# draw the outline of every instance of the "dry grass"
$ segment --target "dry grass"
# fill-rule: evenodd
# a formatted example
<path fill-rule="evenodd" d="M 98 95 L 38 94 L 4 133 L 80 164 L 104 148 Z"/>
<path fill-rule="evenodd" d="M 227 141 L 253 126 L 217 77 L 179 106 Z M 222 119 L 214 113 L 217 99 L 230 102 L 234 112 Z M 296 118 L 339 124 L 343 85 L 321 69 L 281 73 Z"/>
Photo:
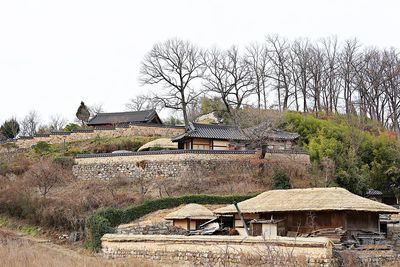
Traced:
<path fill-rule="evenodd" d="M 118 259 L 106 259 L 99 256 L 85 255 L 48 242 L 40 242 L 40 240 L 32 239 L 21 237 L 13 233 L 0 230 L 0 266 L 27 267 L 36 267 L 49 266 L 66 267 L 85 266 L 89 267 L 106 266 L 114 266 L 118 267 L 131 266 L 157 266 L 156 264 L 146 260 L 130 258 Z"/>

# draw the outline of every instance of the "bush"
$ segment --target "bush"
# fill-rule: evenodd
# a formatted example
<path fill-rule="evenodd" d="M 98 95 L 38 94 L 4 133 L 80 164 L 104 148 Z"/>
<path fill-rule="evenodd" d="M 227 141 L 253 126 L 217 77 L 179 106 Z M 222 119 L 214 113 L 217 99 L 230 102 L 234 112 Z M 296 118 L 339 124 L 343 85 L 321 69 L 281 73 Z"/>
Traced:
<path fill-rule="evenodd" d="M 44 141 L 39 141 L 34 147 L 34 148 L 35 153 L 42 155 L 47 153 L 50 152 L 51 148 L 51 145 L 48 143 Z"/>
<path fill-rule="evenodd" d="M 78 154 L 85 154 L 89 152 L 85 150 L 69 149 L 63 154 L 68 157 L 69 156 L 74 156 Z"/>
<path fill-rule="evenodd" d="M 23 233 L 27 235 L 35 237 L 36 236 L 39 234 L 39 229 L 37 227 L 31 226 L 21 226 L 18 230 Z"/>
<path fill-rule="evenodd" d="M 31 162 L 26 156 L 22 155 L 19 155 L 11 159 L 8 165 L 8 172 L 16 175 L 20 175 L 28 171 L 32 163 Z"/>
<path fill-rule="evenodd" d="M 289 189 L 291 188 L 290 179 L 284 171 L 280 169 L 275 169 L 272 176 L 273 184 L 273 189 Z"/>
<path fill-rule="evenodd" d="M 111 233 L 115 231 L 108 220 L 100 215 L 95 214 L 97 215 L 90 216 L 87 222 L 88 236 L 88 240 L 86 243 L 86 247 L 97 249 L 101 247 L 101 240 L 100 240 L 103 235 L 107 233 Z"/>
<path fill-rule="evenodd" d="M 4 175 L 8 173 L 9 169 L 8 165 L 4 162 L 0 162 L 0 175 Z"/>
<path fill-rule="evenodd" d="M 27 219 L 34 218 L 36 212 L 37 206 L 37 202 L 28 195 L 19 194 L 22 192 L 15 192 L 15 195 L 9 194 L 7 198 L 0 198 L 0 213 L 5 213 L 20 219 Z"/>
<path fill-rule="evenodd" d="M 73 123 L 70 123 L 66 125 L 63 130 L 67 132 L 72 132 L 74 130 L 81 129 L 81 126 L 77 124 Z"/>
<path fill-rule="evenodd" d="M 161 199 L 144 201 L 143 204 L 123 209 L 108 208 L 99 210 L 89 217 L 87 221 L 86 226 L 88 233 L 88 237 L 87 246 L 96 250 L 100 248 L 101 244 L 100 238 L 106 233 L 111 233 L 115 231 L 114 227 L 120 224 L 128 223 L 152 212 L 162 209 L 173 208 L 183 204 L 193 203 L 204 204 L 232 204 L 234 201 L 239 202 L 255 196 L 255 194 L 251 195 L 237 196 L 232 195 L 228 196 L 191 195 L 176 197 L 170 197 Z"/>
<path fill-rule="evenodd" d="M 57 164 L 59 166 L 64 169 L 71 169 L 74 164 L 74 159 L 70 157 L 57 157 L 53 159 L 53 163 Z"/>

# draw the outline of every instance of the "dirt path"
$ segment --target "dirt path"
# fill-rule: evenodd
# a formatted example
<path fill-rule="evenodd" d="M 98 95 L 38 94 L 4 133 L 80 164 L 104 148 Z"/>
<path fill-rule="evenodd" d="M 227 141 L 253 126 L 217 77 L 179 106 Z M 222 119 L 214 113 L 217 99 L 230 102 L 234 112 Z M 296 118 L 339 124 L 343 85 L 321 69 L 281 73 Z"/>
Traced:
<path fill-rule="evenodd" d="M 53 243 L 50 240 L 28 237 L 11 230 L 0 228 L 0 266 L 26 266 L 30 267 L 53 266 L 61 267 L 84 266 L 92 267 L 103 266 L 114 266 L 118 267 L 129 266 L 160 266 L 160 264 L 140 259 L 131 258 L 111 259 L 107 259 L 100 256 L 91 255 L 88 251 L 84 254 Z"/>

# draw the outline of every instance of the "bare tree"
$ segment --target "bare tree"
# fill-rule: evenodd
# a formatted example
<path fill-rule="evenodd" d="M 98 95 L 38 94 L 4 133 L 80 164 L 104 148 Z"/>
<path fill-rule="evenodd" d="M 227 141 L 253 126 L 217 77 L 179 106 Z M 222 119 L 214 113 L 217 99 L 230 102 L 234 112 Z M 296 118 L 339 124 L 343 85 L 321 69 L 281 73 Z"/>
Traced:
<path fill-rule="evenodd" d="M 208 92 L 218 94 L 225 106 L 232 119 L 234 119 L 236 112 L 244 105 L 246 100 L 256 91 L 255 87 L 253 83 L 252 72 L 249 64 L 244 57 L 239 55 L 238 47 L 233 47 L 226 51 L 221 51 L 217 49 L 214 49 L 206 53 L 203 59 L 207 67 L 207 71 L 204 77 L 205 81 L 204 85 L 207 89 Z"/>
<path fill-rule="evenodd" d="M 308 65 L 310 74 L 310 81 L 309 85 L 310 85 L 308 92 L 313 101 L 313 111 L 317 113 L 322 110 L 321 105 L 321 93 L 323 85 L 322 84 L 323 74 L 325 62 L 325 58 L 320 48 L 315 44 L 310 50 L 310 60 Z"/>
<path fill-rule="evenodd" d="M 50 120 L 48 128 L 52 131 L 59 131 L 67 124 L 67 120 L 60 115 L 61 114 L 57 114 L 55 115 L 50 117 Z"/>
<path fill-rule="evenodd" d="M 355 77 L 357 86 L 355 91 L 358 95 L 359 100 L 357 101 L 360 107 L 360 114 L 365 115 L 378 121 L 384 124 L 385 108 L 387 101 L 383 87 L 383 72 L 385 67 L 382 58 L 382 54 L 377 49 L 371 49 L 364 52 L 362 56 L 360 56 L 360 63 L 357 68 Z"/>
<path fill-rule="evenodd" d="M 89 107 L 90 116 L 93 117 L 97 115 L 99 113 L 105 112 L 104 111 L 103 104 L 99 103 L 92 105 Z"/>
<path fill-rule="evenodd" d="M 289 45 L 287 40 L 279 37 L 277 34 L 273 36 L 267 36 L 266 42 L 267 48 L 271 53 L 268 53 L 270 61 L 272 65 L 272 72 L 270 77 L 275 81 L 275 87 L 277 91 L 278 97 L 278 102 L 279 110 L 284 110 L 288 109 L 289 105 L 289 99 L 293 93 L 290 91 L 291 85 L 291 75 L 289 66 L 290 64 L 290 52 Z"/>
<path fill-rule="evenodd" d="M 160 110 L 162 105 L 158 99 L 154 96 L 144 94 L 140 94 L 130 99 L 128 103 L 125 105 L 127 110 L 134 111 L 149 110 L 151 109 Z"/>
<path fill-rule="evenodd" d="M 323 73 L 323 82 L 325 87 L 323 91 L 323 102 L 327 112 L 333 113 L 334 112 L 338 112 L 338 102 L 340 91 L 340 86 L 338 76 L 338 70 L 339 66 L 338 59 L 338 44 L 336 36 L 331 38 L 326 38 L 321 40 L 325 56 L 325 65 Z"/>
<path fill-rule="evenodd" d="M 323 111 L 329 113 L 360 114 L 360 123 L 366 117 L 379 121 L 384 127 L 392 129 L 400 135 L 400 58 L 396 49 L 383 49 L 372 48 L 361 50 L 361 45 L 356 39 L 348 40 L 339 45 L 336 37 L 323 38 L 317 41 L 311 41 L 307 39 L 298 39 L 292 42 L 277 35 L 267 36 L 265 43 L 248 45 L 244 54 L 239 53 L 237 46 L 227 50 L 212 49 L 204 53 L 189 43 L 176 40 L 171 40 L 155 46 L 146 57 L 142 65 L 141 80 L 143 84 L 164 84 L 165 94 L 156 97 L 164 106 L 184 111 L 184 117 L 186 122 L 198 113 L 198 97 L 202 92 L 193 88 L 194 79 L 203 77 L 203 85 L 209 95 L 220 98 L 222 112 L 227 112 L 233 122 L 238 118 L 237 113 L 256 100 L 257 109 L 267 108 L 267 98 L 271 96 L 271 92 L 276 92 L 278 96 L 272 96 L 272 101 L 276 101 L 280 111 L 290 109 L 307 112 L 312 111 L 317 114 Z M 143 101 L 139 98 L 133 109 L 143 109 Z"/>
<path fill-rule="evenodd" d="M 30 111 L 24 118 L 21 122 L 21 135 L 24 136 L 34 136 L 40 123 L 40 119 L 38 113 L 35 111 Z"/>
<path fill-rule="evenodd" d="M 291 47 L 292 52 L 290 53 L 291 61 L 290 67 L 291 65 L 292 82 L 294 89 L 294 93 L 296 108 L 297 111 L 299 111 L 300 107 L 299 99 L 301 99 L 300 94 L 303 100 L 302 107 L 303 111 L 307 113 L 308 107 L 307 103 L 308 97 L 309 82 L 311 78 L 309 71 L 310 57 L 311 59 L 309 40 L 303 40 L 299 39 L 294 41 Z"/>
<path fill-rule="evenodd" d="M 266 47 L 257 43 L 254 43 L 247 47 L 246 52 L 246 59 L 248 63 L 249 68 L 252 73 L 253 82 L 255 89 L 255 93 L 257 97 L 257 105 L 258 109 L 264 108 L 265 110 L 267 107 L 267 94 L 268 78 L 270 74 L 268 51 Z"/>
<path fill-rule="evenodd" d="M 143 160 L 136 163 L 136 166 L 138 170 L 138 174 L 137 177 L 135 181 L 139 188 L 140 197 L 140 201 L 143 202 L 147 193 L 153 188 L 153 180 L 150 178 L 145 174 L 145 170 L 148 165 L 148 161 L 144 160 Z"/>
<path fill-rule="evenodd" d="M 38 190 L 43 197 L 46 197 L 50 190 L 56 186 L 61 184 L 65 181 L 66 177 L 62 169 L 58 166 L 54 164 L 47 160 L 42 159 L 37 163 L 30 169 L 25 173 L 25 177 L 29 182 L 32 185 L 38 188 Z"/>
<path fill-rule="evenodd" d="M 388 105 L 388 111 L 389 113 L 387 117 L 391 122 L 390 128 L 391 128 L 400 136 L 400 128 L 399 124 L 400 114 L 400 60 L 398 52 L 392 48 L 393 49 L 383 51 L 383 63 L 384 67 L 383 72 L 384 79 L 383 80 L 383 89 L 385 93 Z M 387 127 L 390 125 L 386 125 Z"/>
<path fill-rule="evenodd" d="M 205 81 L 204 85 L 208 92 L 215 93 L 220 97 L 226 108 L 229 114 L 231 114 L 231 107 L 228 99 L 230 94 L 231 88 L 231 84 L 227 70 L 227 58 L 224 52 L 215 48 L 204 54 L 203 60 L 207 67 L 206 73 L 204 77 Z"/>
<path fill-rule="evenodd" d="M 200 90 L 194 90 L 193 85 L 193 81 L 203 76 L 204 70 L 204 64 L 201 58 L 202 50 L 189 42 L 176 39 L 172 39 L 162 43 L 156 44 L 143 60 L 140 72 L 140 82 L 144 85 L 162 84 L 164 93 L 157 97 L 163 104 L 167 108 L 169 108 L 182 111 L 186 128 L 190 125 L 187 112 L 187 107 L 195 98 L 201 94 Z"/>
<path fill-rule="evenodd" d="M 355 79 L 359 62 L 360 55 L 358 52 L 359 46 L 359 42 L 355 39 L 351 40 L 347 40 L 344 47 L 339 56 L 339 76 L 341 83 L 345 108 L 345 113 L 348 114 L 351 112 L 352 101 L 353 93 L 355 89 L 355 83 L 356 85 Z"/>

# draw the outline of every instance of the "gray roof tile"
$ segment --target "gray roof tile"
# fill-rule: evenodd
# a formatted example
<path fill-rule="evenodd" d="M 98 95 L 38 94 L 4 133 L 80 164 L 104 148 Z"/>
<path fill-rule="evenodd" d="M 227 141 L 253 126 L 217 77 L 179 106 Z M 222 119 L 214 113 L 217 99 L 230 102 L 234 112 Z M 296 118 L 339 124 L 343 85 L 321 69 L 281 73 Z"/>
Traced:
<path fill-rule="evenodd" d="M 177 141 L 183 139 L 196 137 L 199 138 L 217 139 L 228 140 L 235 140 L 242 141 L 251 140 L 252 132 L 245 129 L 243 131 L 238 128 L 239 127 L 227 125 L 207 124 L 191 123 L 189 129 L 184 133 L 180 135 L 173 137 L 171 141 Z M 293 140 L 298 138 L 300 136 L 296 133 L 291 133 L 278 129 L 273 129 L 271 130 L 265 131 L 264 130 L 262 134 L 263 138 L 281 140 Z M 259 134 L 258 132 L 257 137 L 260 138 Z"/>
<path fill-rule="evenodd" d="M 114 124 L 135 123 L 143 122 L 147 122 L 151 121 L 154 117 L 158 116 L 156 111 L 154 110 L 145 110 L 141 111 L 127 112 L 105 113 L 99 113 L 91 119 L 88 123 L 88 125 Z"/>

